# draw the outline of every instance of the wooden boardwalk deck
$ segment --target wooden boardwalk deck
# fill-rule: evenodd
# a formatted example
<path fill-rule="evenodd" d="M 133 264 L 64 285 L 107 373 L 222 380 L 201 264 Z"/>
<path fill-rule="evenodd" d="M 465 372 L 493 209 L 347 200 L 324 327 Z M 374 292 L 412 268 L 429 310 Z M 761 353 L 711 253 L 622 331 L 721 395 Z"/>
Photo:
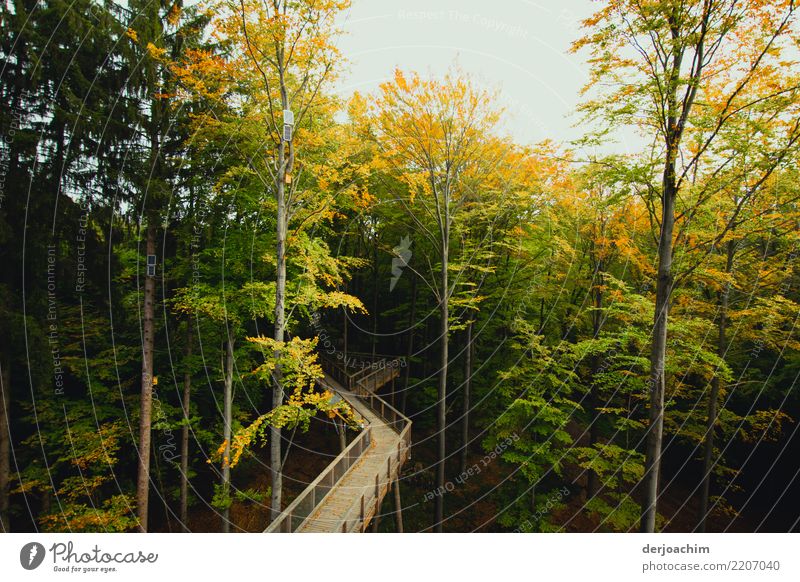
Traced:
<path fill-rule="evenodd" d="M 354 466 L 350 468 L 313 513 L 307 519 L 297 531 L 302 532 L 326 532 L 339 531 L 348 514 L 360 511 L 360 501 L 363 495 L 368 502 L 360 529 L 366 528 L 380 507 L 381 502 L 393 481 L 397 478 L 398 467 L 392 466 L 402 445 L 400 435 L 352 393 L 348 393 L 331 377 L 326 375 L 326 383 L 344 397 L 372 427 L 370 446 Z"/>
<path fill-rule="evenodd" d="M 380 509 L 381 503 L 391 486 L 399 477 L 402 466 L 409 456 L 411 421 L 374 392 L 400 375 L 396 366 L 381 366 L 368 373 L 349 374 L 328 364 L 325 376 L 319 383 L 337 393 L 361 415 L 368 425 L 328 467 L 287 507 L 279 518 L 267 528 L 265 532 L 301 532 L 305 533 L 338 532 L 363 532 Z M 327 371 L 334 372 L 348 387 L 342 384 Z"/>

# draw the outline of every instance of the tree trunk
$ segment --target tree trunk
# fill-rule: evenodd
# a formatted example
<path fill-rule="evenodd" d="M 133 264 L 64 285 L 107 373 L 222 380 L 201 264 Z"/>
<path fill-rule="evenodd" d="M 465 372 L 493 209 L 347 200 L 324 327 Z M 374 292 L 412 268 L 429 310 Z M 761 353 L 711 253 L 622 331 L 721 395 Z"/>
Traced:
<path fill-rule="evenodd" d="M 599 428 L 598 424 L 599 416 L 597 410 L 599 402 L 597 383 L 593 377 L 591 384 L 589 396 L 589 414 L 590 418 L 589 439 L 589 446 L 593 449 L 599 438 Z M 593 291 L 595 310 L 592 317 L 593 327 L 593 338 L 598 339 L 601 330 L 602 320 L 603 293 L 602 289 L 603 283 L 602 270 L 603 266 L 602 262 L 598 262 L 597 267 L 598 282 Z M 587 485 L 586 494 L 588 500 L 596 496 L 598 489 L 598 474 L 590 468 L 587 474 Z M 593 376 L 599 372 L 601 365 L 601 360 L 600 356 L 594 356 L 592 366 Z"/>
<path fill-rule="evenodd" d="M 0 362 L 0 532 L 10 533 L 9 497 L 10 475 L 10 393 L 11 389 L 10 382 L 10 365 L 9 360 L 4 358 Z"/>
<path fill-rule="evenodd" d="M 347 308 L 343 306 L 342 310 L 343 316 L 343 349 L 342 362 L 345 369 L 347 369 L 348 355 L 348 347 L 349 349 L 348 340 L 348 328 L 349 326 Z"/>
<path fill-rule="evenodd" d="M 435 510 L 434 531 L 440 534 L 443 530 L 445 479 L 446 444 L 446 391 L 449 356 L 448 352 L 449 314 L 448 254 L 449 248 L 446 235 L 442 245 L 441 288 L 441 300 L 440 304 L 441 318 L 441 353 L 439 377 L 437 412 L 438 450 L 437 477 L 436 482 L 437 490 L 441 493 L 436 497 Z"/>
<path fill-rule="evenodd" d="M 712 381 L 708 405 L 708 412 L 704 448 L 704 452 L 699 521 L 696 530 L 701 533 L 706 532 L 706 524 L 709 507 L 710 488 L 714 459 L 714 433 L 718 415 L 718 402 L 721 385 L 719 376 L 715 375 Z M 727 348 L 727 314 L 729 301 L 730 285 L 726 284 L 720 294 L 720 316 L 718 326 L 718 356 L 724 359 Z M 733 240 L 727 243 L 726 273 L 732 272 L 735 246 Z"/>
<path fill-rule="evenodd" d="M 658 253 L 658 264 L 653 339 L 651 355 L 649 423 L 647 433 L 642 514 L 640 528 L 643 533 L 653 533 L 655 529 L 663 431 L 665 380 L 664 370 L 666 357 L 668 313 L 673 280 L 672 271 L 672 257 L 675 201 L 676 195 L 675 166 L 675 151 L 669 147 L 664 173 L 661 226 Z"/>
<path fill-rule="evenodd" d="M 230 510 L 227 504 L 230 496 L 231 483 L 230 476 L 230 462 L 232 427 L 232 400 L 233 378 L 233 365 L 234 361 L 233 348 L 233 338 L 229 335 L 226 341 L 226 359 L 224 383 L 223 432 L 223 437 L 225 445 L 222 468 L 222 486 L 226 502 L 226 506 L 223 510 L 222 515 L 222 533 L 230 533 Z"/>
<path fill-rule="evenodd" d="M 185 355 L 185 363 L 182 408 L 184 424 L 182 428 L 181 445 L 181 457 L 180 470 L 181 474 L 180 491 L 180 518 L 182 531 L 187 533 L 190 531 L 188 527 L 188 496 L 189 444 L 190 428 L 189 424 L 190 416 L 191 382 L 192 378 L 189 361 L 192 355 L 192 343 L 193 339 L 192 332 L 193 318 L 188 318 L 187 325 Z"/>
<path fill-rule="evenodd" d="M 378 325 L 378 281 L 379 277 L 378 266 L 378 257 L 377 246 L 378 242 L 376 237 L 374 241 L 373 250 L 373 263 L 374 267 L 373 274 L 373 305 L 372 309 L 373 313 L 372 322 L 372 334 L 371 361 L 374 365 L 376 361 L 377 353 L 377 343 L 378 337 L 377 333 Z"/>
<path fill-rule="evenodd" d="M 396 533 L 403 533 L 403 521 L 401 499 L 400 494 L 399 481 L 399 477 L 394 483 L 395 516 L 396 520 Z"/>
<path fill-rule="evenodd" d="M 40 515 L 47 515 L 51 513 L 51 489 L 46 489 L 42 494 Z"/>
<path fill-rule="evenodd" d="M 416 307 L 417 295 L 417 280 L 414 276 L 412 279 L 412 289 L 411 302 L 408 327 L 408 339 L 407 344 L 405 377 L 403 390 L 400 399 L 400 406 L 401 410 L 405 415 L 406 409 L 407 397 L 410 383 L 411 359 L 413 352 L 413 347 Z"/>
<path fill-rule="evenodd" d="M 342 420 L 334 420 L 335 424 L 336 422 L 339 433 L 338 437 L 339 435 L 340 452 L 342 452 L 346 449 L 347 445 L 347 441 L 346 426 L 345 422 Z"/>
<path fill-rule="evenodd" d="M 137 514 L 140 532 L 147 532 L 148 522 L 148 505 L 150 473 L 151 424 L 152 420 L 153 362 L 154 338 L 154 326 L 155 278 L 145 275 L 144 287 L 142 369 L 139 429 L 139 460 L 137 482 Z M 155 255 L 156 233 L 153 219 L 149 217 L 146 235 L 146 255 Z"/>
<path fill-rule="evenodd" d="M 289 218 L 289 209 L 286 190 L 287 175 L 291 175 L 294 162 L 294 149 L 291 141 L 286 142 L 282 133 L 279 137 L 279 142 L 275 177 L 277 214 L 276 227 L 276 291 L 274 340 L 280 345 L 274 354 L 276 360 L 273 375 L 273 408 L 281 407 L 284 398 L 282 368 L 280 362 L 285 333 L 286 256 L 287 235 Z M 272 492 L 271 499 L 271 520 L 278 518 L 281 512 L 282 488 L 281 429 L 274 427 L 270 427 L 270 468 Z M 285 45 L 281 42 L 275 45 L 275 59 L 282 110 L 288 110 L 290 106 L 289 95 L 286 83 Z"/>
<path fill-rule="evenodd" d="M 464 387 L 463 404 L 462 427 L 462 445 L 460 470 L 463 475 L 467 468 L 467 462 L 469 439 L 469 425 L 470 397 L 472 377 L 472 354 L 473 350 L 472 343 L 473 322 L 467 324 L 466 335 L 466 341 L 464 365 Z"/>
<path fill-rule="evenodd" d="M 279 148 L 276 191 L 277 205 L 277 246 L 276 253 L 277 261 L 275 317 L 274 340 L 280 345 L 284 342 L 285 319 L 286 261 L 286 242 L 288 226 L 288 215 L 286 205 L 285 184 L 287 165 L 286 160 L 285 143 L 282 139 Z M 277 519 L 281 513 L 282 483 L 281 428 L 270 427 L 270 468 L 272 492 L 271 497 L 271 521 Z M 284 397 L 282 371 L 280 363 L 281 352 L 279 348 L 274 354 L 276 362 L 273 377 L 273 396 L 272 401 L 273 409 L 282 406 Z"/>

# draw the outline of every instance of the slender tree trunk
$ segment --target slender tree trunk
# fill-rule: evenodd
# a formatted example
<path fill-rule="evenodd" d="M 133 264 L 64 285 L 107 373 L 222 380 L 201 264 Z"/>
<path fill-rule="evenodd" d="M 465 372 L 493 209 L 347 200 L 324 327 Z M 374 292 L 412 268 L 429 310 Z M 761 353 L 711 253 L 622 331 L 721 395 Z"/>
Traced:
<path fill-rule="evenodd" d="M 410 311 L 409 315 L 408 332 L 406 359 L 406 363 L 404 385 L 400 400 L 401 411 L 405 414 L 406 410 L 407 397 L 410 383 L 411 363 L 411 359 L 413 352 L 414 331 L 416 310 L 417 292 L 417 280 L 415 276 L 412 280 L 412 290 Z"/>
<path fill-rule="evenodd" d="M 226 350 L 226 359 L 224 383 L 223 430 L 223 437 L 225 445 L 222 468 L 222 486 L 226 502 L 230 495 L 231 484 L 230 473 L 231 437 L 232 435 L 232 402 L 233 380 L 233 366 L 234 362 L 233 347 L 233 338 L 229 335 L 225 342 Z M 227 505 L 222 512 L 222 533 L 230 533 L 230 509 Z"/>
<path fill-rule="evenodd" d="M 9 359 L 3 358 L 0 362 L 0 531 L 10 533 L 9 497 L 10 475 L 10 394 L 11 389 L 10 380 L 10 366 Z"/>
<path fill-rule="evenodd" d="M 279 141 L 275 179 L 275 186 L 277 211 L 276 230 L 276 291 L 274 340 L 280 345 L 285 341 L 286 252 L 289 212 L 286 187 L 287 177 L 291 175 L 294 162 L 294 149 L 291 141 L 286 141 L 281 134 Z M 270 427 L 270 469 L 272 490 L 271 501 L 271 520 L 275 520 L 281 514 L 282 493 L 281 429 L 274 427 Z M 286 48 L 283 42 L 275 44 L 275 64 L 278 80 L 282 110 L 287 111 L 290 107 L 289 95 L 286 83 Z M 276 362 L 273 374 L 273 409 L 283 405 L 284 396 L 282 368 L 280 362 L 282 348 L 279 347 L 274 354 Z M 287 7 L 284 3 L 283 10 L 284 15 Z"/>
<path fill-rule="evenodd" d="M 655 528 L 661 455 L 663 438 L 663 426 L 665 383 L 664 371 L 666 358 L 668 315 L 673 278 L 672 271 L 672 263 L 674 215 L 676 192 L 675 169 L 675 149 L 668 148 L 664 174 L 663 189 L 661 227 L 658 252 L 658 262 L 654 324 L 651 358 L 649 422 L 647 433 L 642 512 L 640 528 L 643 533 L 653 533 Z"/>
<path fill-rule="evenodd" d="M 593 378 L 591 384 L 589 398 L 589 413 L 590 417 L 589 446 L 593 448 L 599 438 L 599 428 L 598 424 L 599 416 L 597 411 L 599 400 L 597 381 Z M 597 339 L 600 333 L 602 321 L 603 294 L 602 290 L 603 282 L 602 272 L 603 266 L 602 262 L 598 262 L 598 281 L 593 292 L 595 310 L 592 317 L 593 327 L 593 338 Z M 598 493 L 598 474 L 590 468 L 587 474 L 587 487 L 586 492 L 587 500 L 592 498 Z M 593 376 L 599 373 L 601 362 L 600 356 L 594 356 L 592 366 Z"/>
<path fill-rule="evenodd" d="M 597 407 L 598 397 L 596 384 L 593 382 L 590 389 L 589 400 L 590 425 L 589 432 L 589 447 L 593 449 L 598 440 L 599 433 Z M 587 478 L 586 495 L 587 501 L 595 497 L 598 491 L 598 475 L 593 469 L 589 469 L 587 473 Z M 597 370 L 597 365 L 595 362 L 593 369 Z M 596 362 L 599 358 L 594 358 Z"/>
<path fill-rule="evenodd" d="M 180 492 L 180 516 L 182 531 L 189 533 L 188 522 L 188 484 L 189 458 L 190 414 L 191 382 L 192 376 L 189 361 L 192 355 L 192 347 L 193 337 L 192 330 L 193 318 L 188 318 L 187 325 L 185 355 L 185 364 L 182 408 L 184 424 L 182 428 L 181 443 L 181 458 L 180 469 L 181 473 Z"/>
<path fill-rule="evenodd" d="M 539 333 L 544 335 L 545 317 L 545 300 L 544 296 L 540 299 L 539 312 Z M 548 285 L 549 285 L 551 277 L 551 273 L 553 253 L 551 251 L 551 259 L 548 263 L 548 269 L 545 280 Z"/>
<path fill-rule="evenodd" d="M 403 521 L 401 499 L 400 494 L 399 481 L 399 477 L 394 483 L 395 516 L 396 520 L 396 533 L 403 533 Z"/>
<path fill-rule="evenodd" d="M 449 356 L 448 349 L 449 319 L 449 300 L 448 259 L 449 245 L 445 234 L 442 245 L 441 288 L 440 316 L 441 320 L 441 353 L 439 377 L 437 412 L 438 446 L 437 472 L 436 487 L 441 494 L 436 497 L 434 531 L 440 534 L 443 530 L 446 447 L 446 393 Z"/>
<path fill-rule="evenodd" d="M 708 405 L 708 412 L 705 438 L 699 521 L 696 530 L 701 533 L 705 532 L 709 506 L 710 489 L 714 458 L 714 435 L 718 414 L 718 402 L 721 385 L 719 375 L 715 375 L 712 381 Z M 724 359 L 727 348 L 727 314 L 729 302 L 730 285 L 726 284 L 720 294 L 720 314 L 718 326 L 718 356 Z M 727 243 L 726 273 L 732 272 L 735 246 L 733 240 Z"/>
<path fill-rule="evenodd" d="M 277 205 L 277 247 L 276 251 L 277 261 L 275 318 L 274 339 L 280 345 L 284 342 L 285 320 L 286 262 L 286 242 L 288 226 L 288 214 L 286 206 L 285 182 L 287 167 L 285 151 L 286 145 L 282 139 L 279 148 L 276 191 Z M 281 433 L 280 428 L 270 427 L 270 468 L 272 492 L 271 497 L 271 521 L 277 519 L 281 512 L 282 482 Z M 280 363 L 281 352 L 279 348 L 274 355 L 276 362 L 273 378 L 273 396 L 272 403 L 274 409 L 282 406 L 284 397 L 282 371 Z"/>
<path fill-rule="evenodd" d="M 47 489 L 42 494 L 41 504 L 41 508 L 40 515 L 47 515 L 51 513 L 51 489 Z"/>
<path fill-rule="evenodd" d="M 462 427 L 462 445 L 460 469 L 462 474 L 466 471 L 469 441 L 469 424 L 470 398 L 472 378 L 472 354 L 473 350 L 472 343 L 472 339 L 473 323 L 471 322 L 467 325 L 466 334 L 466 341 L 464 365 L 464 387 L 463 404 Z"/>
<path fill-rule="evenodd" d="M 349 341 L 348 335 L 348 331 L 349 325 L 347 309 L 343 307 L 342 309 L 343 317 L 343 356 L 342 360 L 345 370 L 347 369 Z"/>
<path fill-rule="evenodd" d="M 139 460 L 137 482 L 137 514 L 140 532 L 147 532 L 148 524 L 148 505 L 150 473 L 151 424 L 152 420 L 153 362 L 154 338 L 154 327 L 155 277 L 145 276 L 144 287 L 142 371 L 139 430 Z M 152 217 L 148 221 L 146 236 L 146 255 L 155 255 L 156 233 Z"/>
<path fill-rule="evenodd" d="M 337 423 L 339 431 L 339 436 L 340 452 L 342 452 L 346 449 L 347 445 L 347 441 L 346 426 L 344 420 L 338 420 Z"/>
<path fill-rule="evenodd" d="M 9 533 L 11 525 L 9 512 L 10 504 L 10 476 L 11 462 L 10 455 L 11 445 L 10 425 L 11 403 L 11 345 L 5 342 L 10 338 L 6 337 L 0 344 L 0 532 Z M 9 140 L 6 174 L 9 183 L 14 183 L 22 174 L 19 167 L 20 140 Z M 19 107 L 23 90 L 19 69 L 23 66 L 23 59 L 17 59 L 17 65 L 8 73 L 18 81 L 11 85 L 11 93 L 5 105 L 12 111 L 22 111 Z M 17 276 L 15 269 L 3 261 L 5 266 L 0 272 L 0 284 L 13 289 L 13 278 Z M 4 244 L 1 255 L 6 258 L 13 252 L 11 244 Z M 18 54 L 25 54 L 27 50 L 27 43 L 19 38 Z M 17 308 L 9 302 L 3 306 L 9 310 Z M 6 212 L 14 212 L 6 206 Z M 6 60 L 6 67 L 11 64 Z"/>
<path fill-rule="evenodd" d="M 373 304 L 372 309 L 373 313 L 372 340 L 372 363 L 376 363 L 377 349 L 377 342 L 378 338 L 377 334 L 378 324 L 378 280 L 379 276 L 378 267 L 378 257 L 377 246 L 378 242 L 375 238 L 373 248 L 373 263 L 374 267 L 373 274 Z"/>

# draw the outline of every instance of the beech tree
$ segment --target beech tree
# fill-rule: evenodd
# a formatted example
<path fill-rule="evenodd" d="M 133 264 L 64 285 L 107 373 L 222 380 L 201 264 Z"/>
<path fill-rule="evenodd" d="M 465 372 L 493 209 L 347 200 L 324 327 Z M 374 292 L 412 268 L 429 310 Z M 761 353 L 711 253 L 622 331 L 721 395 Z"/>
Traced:
<path fill-rule="evenodd" d="M 335 32 L 333 19 L 350 4 L 347 0 L 303 1 L 273 0 L 263 2 L 239 0 L 211 3 L 215 14 L 213 24 L 218 38 L 227 48 L 226 57 L 214 63 L 222 69 L 220 75 L 229 92 L 244 90 L 242 108 L 244 115 L 260 121 L 262 127 L 259 133 L 263 150 L 259 155 L 266 163 L 259 162 L 265 189 L 275 199 L 276 257 L 276 273 L 274 314 L 275 366 L 273 373 L 273 407 L 280 408 L 284 400 L 280 347 L 286 336 L 286 264 L 289 224 L 305 207 L 302 173 L 309 170 L 301 165 L 296 167 L 303 128 L 313 121 L 317 108 L 325 108 L 329 101 L 326 91 L 340 62 L 339 54 L 332 42 Z M 280 513 L 282 486 L 281 431 L 274 425 L 270 430 L 272 498 L 271 505 L 273 519 Z M 193 85 L 196 90 L 202 87 L 199 81 Z M 200 67 L 198 72 L 202 75 L 206 72 Z"/>
<path fill-rule="evenodd" d="M 583 112 L 604 127 L 635 126 L 655 145 L 653 175 L 661 178 L 647 185 L 647 195 L 658 236 L 655 310 L 649 386 L 650 398 L 641 528 L 645 532 L 655 531 L 664 419 L 665 367 L 669 306 L 677 277 L 673 265 L 676 232 L 712 197 L 718 185 L 714 180 L 695 180 L 698 174 L 713 177 L 725 170 L 731 153 L 719 144 L 727 128 L 749 119 L 748 138 L 763 145 L 748 161 L 748 167 L 761 169 L 757 176 L 746 182 L 739 206 L 758 193 L 764 181 L 786 162 L 800 139 L 797 72 L 781 65 L 796 15 L 793 0 L 739 2 L 735 0 L 650 1 L 612 0 L 584 23 L 588 33 L 574 45 L 574 50 L 589 49 L 592 70 L 589 87 L 600 87 L 600 96 L 583 104 Z M 721 241 L 729 225 L 724 225 L 709 242 L 712 247 Z"/>
<path fill-rule="evenodd" d="M 392 195 L 400 195 L 416 232 L 430 244 L 434 253 L 424 277 L 438 302 L 440 322 L 437 415 L 438 444 L 436 482 L 443 492 L 445 483 L 447 386 L 449 365 L 450 303 L 460 277 L 450 277 L 451 238 L 455 224 L 464 219 L 464 211 L 471 198 L 477 197 L 482 182 L 488 178 L 503 157 L 502 143 L 493 135 L 499 118 L 491 93 L 477 88 L 468 77 L 452 71 L 441 80 L 424 79 L 417 74 L 407 75 L 397 69 L 392 80 L 382 84 L 373 107 L 369 113 L 368 132 L 381 151 L 381 159 L 405 190 Z M 436 497 L 434 529 L 441 533 L 444 516 L 443 496 Z"/>

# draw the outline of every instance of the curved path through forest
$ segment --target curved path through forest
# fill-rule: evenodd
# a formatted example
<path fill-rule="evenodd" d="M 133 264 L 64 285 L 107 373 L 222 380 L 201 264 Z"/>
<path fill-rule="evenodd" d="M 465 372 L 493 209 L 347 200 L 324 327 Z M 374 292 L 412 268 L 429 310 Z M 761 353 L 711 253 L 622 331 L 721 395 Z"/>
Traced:
<path fill-rule="evenodd" d="M 376 393 L 381 387 L 395 380 L 400 373 L 396 360 L 376 359 L 371 365 L 353 373 L 349 373 L 339 364 L 323 360 L 324 377 L 318 383 L 347 401 L 364 420 L 366 426 L 340 454 L 328 466 L 282 513 L 264 532 L 363 532 L 378 513 L 383 499 L 398 478 L 403 464 L 409 457 L 411 421 Z M 399 509 L 399 492 L 396 491 L 396 501 Z"/>

